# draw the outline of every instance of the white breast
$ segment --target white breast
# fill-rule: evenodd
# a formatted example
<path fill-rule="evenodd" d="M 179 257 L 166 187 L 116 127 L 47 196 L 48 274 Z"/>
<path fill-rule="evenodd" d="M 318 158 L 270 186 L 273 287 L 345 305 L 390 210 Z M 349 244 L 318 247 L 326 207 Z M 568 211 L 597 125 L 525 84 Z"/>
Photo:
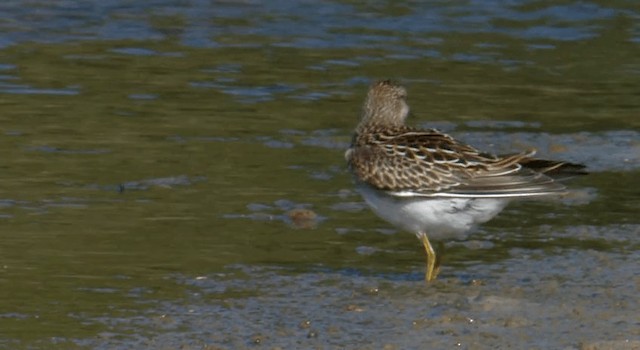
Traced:
<path fill-rule="evenodd" d="M 507 199 L 485 198 L 480 199 L 468 198 L 452 198 L 398 197 L 376 190 L 365 184 L 359 184 L 358 189 L 366 202 L 377 215 L 397 227 L 415 234 L 422 232 L 427 234 L 430 239 L 437 240 L 456 238 L 463 238 L 478 224 L 484 223 L 498 214 L 508 203 Z"/>

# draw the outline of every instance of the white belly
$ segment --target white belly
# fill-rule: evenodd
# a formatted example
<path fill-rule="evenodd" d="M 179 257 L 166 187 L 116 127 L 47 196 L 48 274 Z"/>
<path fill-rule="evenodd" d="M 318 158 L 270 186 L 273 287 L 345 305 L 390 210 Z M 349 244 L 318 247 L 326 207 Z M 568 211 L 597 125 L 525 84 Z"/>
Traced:
<path fill-rule="evenodd" d="M 468 198 L 439 198 L 417 197 L 396 197 L 374 189 L 365 185 L 361 185 L 357 187 L 366 202 L 378 216 L 397 227 L 415 234 L 420 232 L 427 234 L 430 239 L 437 240 L 456 238 L 462 238 L 477 225 L 485 222 L 493 218 L 508 204 L 508 200 L 504 199 L 484 198 L 480 199 Z"/>

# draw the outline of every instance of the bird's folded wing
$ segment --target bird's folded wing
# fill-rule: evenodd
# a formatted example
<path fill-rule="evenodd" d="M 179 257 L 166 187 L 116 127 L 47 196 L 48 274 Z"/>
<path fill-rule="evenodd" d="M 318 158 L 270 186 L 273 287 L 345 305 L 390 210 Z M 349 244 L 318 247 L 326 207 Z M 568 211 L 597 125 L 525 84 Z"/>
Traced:
<path fill-rule="evenodd" d="M 349 150 L 346 155 L 351 168 L 361 180 L 369 185 L 397 196 L 454 197 L 477 197 L 500 198 L 538 196 L 562 193 L 565 187 L 539 171 L 522 166 L 520 162 L 526 163 L 536 151 L 531 151 L 499 157 L 483 153 L 448 136 L 434 130 L 420 131 L 410 131 L 388 135 L 383 132 L 370 135 L 366 141 Z"/>

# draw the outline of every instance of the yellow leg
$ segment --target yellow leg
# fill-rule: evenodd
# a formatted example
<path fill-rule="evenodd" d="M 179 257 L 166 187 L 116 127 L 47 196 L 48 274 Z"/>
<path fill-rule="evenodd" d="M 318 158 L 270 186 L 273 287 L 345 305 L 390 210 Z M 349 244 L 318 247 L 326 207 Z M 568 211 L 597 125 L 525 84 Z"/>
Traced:
<path fill-rule="evenodd" d="M 427 262 L 425 277 L 426 282 L 430 282 L 436 278 L 439 271 L 439 264 L 436 265 L 436 254 L 426 234 L 424 233 L 419 233 L 418 237 L 422 243 L 426 253 L 426 264 Z"/>

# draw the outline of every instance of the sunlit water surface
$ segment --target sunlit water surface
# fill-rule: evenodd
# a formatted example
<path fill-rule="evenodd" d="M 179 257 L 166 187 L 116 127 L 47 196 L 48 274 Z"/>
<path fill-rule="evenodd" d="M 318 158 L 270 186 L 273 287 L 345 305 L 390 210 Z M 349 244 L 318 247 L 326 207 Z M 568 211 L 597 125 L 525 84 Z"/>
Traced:
<path fill-rule="evenodd" d="M 349 349 L 472 348 L 620 349 L 640 347 L 640 218 L 640 59 L 640 5 L 624 1 L 527 1 L 517 2 L 471 1 L 427 2 L 423 4 L 283 1 L 57 1 L 3 1 L 0 5 L 0 178 L 0 347 L 10 349 L 140 349 L 345 348 Z M 542 156 L 587 164 L 591 174 L 572 181 L 573 194 L 560 202 L 516 203 L 465 241 L 448 242 L 440 279 L 428 287 L 423 284 L 424 259 L 417 240 L 374 217 L 354 191 L 342 157 L 368 85 L 379 78 L 394 78 L 408 87 L 414 125 L 439 128 L 483 149 L 500 153 L 536 147 Z"/>

